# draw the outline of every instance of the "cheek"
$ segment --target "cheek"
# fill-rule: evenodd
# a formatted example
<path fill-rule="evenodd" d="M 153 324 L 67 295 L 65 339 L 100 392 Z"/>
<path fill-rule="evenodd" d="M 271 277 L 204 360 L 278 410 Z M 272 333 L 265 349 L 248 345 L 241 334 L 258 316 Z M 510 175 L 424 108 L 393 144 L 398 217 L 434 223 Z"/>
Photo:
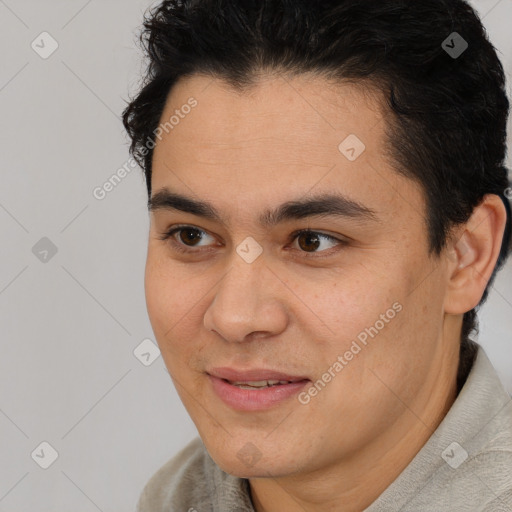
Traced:
<path fill-rule="evenodd" d="M 427 349 L 423 344 L 419 351 L 411 350 L 414 344 L 422 345 L 422 333 L 417 330 L 422 328 L 424 318 L 417 314 L 417 300 L 431 300 L 418 291 L 419 296 L 411 295 L 412 285 L 409 281 L 407 269 L 396 265 L 391 269 L 389 263 L 385 269 L 359 265 L 352 267 L 352 271 L 339 276 L 331 277 L 326 281 L 321 293 L 307 295 L 308 288 L 304 287 L 301 292 L 304 300 L 318 315 L 323 322 L 316 321 L 316 325 L 328 326 L 321 330 L 324 335 L 316 337 L 312 329 L 310 335 L 320 356 L 318 360 L 324 371 L 328 371 L 338 360 L 338 356 L 342 356 L 343 369 L 339 371 L 345 375 L 334 384 L 333 389 L 346 386 L 348 382 L 359 390 L 369 389 L 370 396 L 378 385 L 369 368 L 383 373 L 383 377 L 393 382 L 401 375 L 409 374 L 412 360 L 417 360 L 418 354 Z M 372 398 L 360 396 L 356 393 L 358 400 Z M 382 267 L 387 265 L 381 262 Z"/>
<path fill-rule="evenodd" d="M 171 273 L 166 268 L 157 258 L 148 254 L 145 273 L 145 290 L 146 304 L 149 317 L 156 335 L 158 336 L 164 328 L 169 329 L 172 325 L 172 313 L 175 309 L 177 305 L 176 296 L 171 290 L 175 289 L 176 285 Z"/>
<path fill-rule="evenodd" d="M 352 341 L 359 335 L 376 324 L 379 331 L 388 329 L 388 324 L 392 323 L 397 311 L 392 306 L 404 295 L 399 286 L 400 278 L 377 281 L 375 274 L 370 274 L 364 269 L 328 278 L 320 291 L 314 294 L 308 291 L 307 286 L 300 289 L 297 294 L 303 298 L 303 302 L 319 316 L 318 324 L 323 326 L 326 338 L 336 351 L 348 350 Z M 380 315 L 385 315 L 389 311 L 383 322 Z M 364 340 L 364 333 L 360 338 Z"/>
<path fill-rule="evenodd" d="M 357 357 L 362 364 L 353 368 L 352 375 L 363 383 L 357 402 L 369 410 L 380 411 L 384 420 L 391 417 L 387 410 L 391 411 L 394 407 L 399 409 L 401 403 L 411 403 L 424 385 L 432 368 L 436 364 L 436 356 L 442 336 L 441 328 L 442 322 L 442 288 L 434 272 L 431 277 L 418 284 L 424 276 L 428 274 L 426 266 L 422 272 L 418 273 L 415 284 L 405 280 L 401 288 L 396 290 L 396 297 L 402 309 L 373 337 L 368 337 L 366 346 Z"/>
<path fill-rule="evenodd" d="M 197 338 L 194 331 L 200 326 L 198 316 L 201 297 L 205 294 L 200 280 L 200 276 L 196 279 L 187 276 L 179 266 L 152 255 L 150 250 L 147 260 L 145 275 L 145 292 L 147 309 L 150 321 L 161 350 L 164 355 L 179 351 L 184 347 L 190 347 Z"/>

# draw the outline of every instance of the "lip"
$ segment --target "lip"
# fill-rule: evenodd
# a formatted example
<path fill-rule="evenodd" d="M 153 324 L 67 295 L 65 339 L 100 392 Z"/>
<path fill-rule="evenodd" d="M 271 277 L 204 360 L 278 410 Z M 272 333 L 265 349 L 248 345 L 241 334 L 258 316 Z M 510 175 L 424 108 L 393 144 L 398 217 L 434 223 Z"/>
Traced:
<path fill-rule="evenodd" d="M 227 405 L 235 410 L 246 411 L 262 411 L 277 406 L 286 400 L 295 395 L 311 381 L 307 378 L 300 376 L 292 376 L 281 372 L 264 369 L 254 369 L 242 371 L 229 368 L 214 368 L 207 373 L 215 394 Z M 237 381 L 242 382 L 270 380 L 292 381 L 287 384 L 282 384 L 260 389 L 242 389 L 226 381 Z"/>
<path fill-rule="evenodd" d="M 237 381 L 244 382 L 252 381 L 271 380 L 290 381 L 294 382 L 304 380 L 310 380 L 305 376 L 293 376 L 281 372 L 268 369 L 258 369 L 238 370 L 227 367 L 221 367 L 217 368 L 213 368 L 207 372 L 211 376 L 235 382 Z"/>

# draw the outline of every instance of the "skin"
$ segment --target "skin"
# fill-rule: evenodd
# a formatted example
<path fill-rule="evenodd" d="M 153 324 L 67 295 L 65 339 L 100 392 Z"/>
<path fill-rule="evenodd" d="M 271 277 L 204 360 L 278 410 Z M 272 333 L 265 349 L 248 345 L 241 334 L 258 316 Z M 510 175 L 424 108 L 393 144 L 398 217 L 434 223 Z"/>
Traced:
<path fill-rule="evenodd" d="M 180 396 L 212 458 L 225 472 L 248 479 L 256 511 L 359 511 L 370 505 L 392 483 L 430 437 L 456 398 L 456 377 L 462 314 L 477 305 L 497 260 L 507 214 L 498 196 L 487 195 L 466 225 L 459 226 L 440 258 L 428 255 L 424 194 L 417 184 L 397 174 L 385 156 L 384 115 L 377 97 L 352 84 L 331 85 L 321 77 L 262 75 L 252 89 L 239 93 L 217 78 L 195 75 L 177 83 L 170 93 L 161 120 L 166 120 L 193 95 L 199 104 L 156 144 L 153 161 L 152 195 L 164 188 L 212 204 L 223 215 L 223 223 L 175 210 L 152 210 L 145 281 L 149 317 L 164 360 Z M 317 380 L 346 352 L 361 331 L 371 326 L 397 301 L 403 309 L 305 406 L 294 397 L 263 412 L 234 411 L 217 397 L 205 372 L 213 367 L 268 368 Z M 321 192 L 339 192 L 377 212 L 378 221 L 323 217 L 287 221 L 272 227 L 262 227 L 257 220 L 265 209 Z M 345 246 L 325 238 L 317 249 L 289 236 L 298 229 L 310 229 L 349 241 Z M 350 133 L 365 143 L 367 149 L 352 163 L 337 148 Z M 235 250 L 250 235 L 264 250 L 250 265 Z M 166 241 L 160 238 L 177 223 L 200 229 L 196 243 L 178 233 Z M 256 462 L 237 456 L 250 442 Z M 176 251 L 177 244 L 193 252 L 186 254 Z"/>

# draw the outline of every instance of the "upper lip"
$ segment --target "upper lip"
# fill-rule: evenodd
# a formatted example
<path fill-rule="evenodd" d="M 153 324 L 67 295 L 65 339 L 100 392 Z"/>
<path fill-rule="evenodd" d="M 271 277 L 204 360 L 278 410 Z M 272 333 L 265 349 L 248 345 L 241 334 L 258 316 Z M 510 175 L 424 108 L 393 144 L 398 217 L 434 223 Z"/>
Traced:
<path fill-rule="evenodd" d="M 303 376 L 290 375 L 285 373 L 269 369 L 253 369 L 241 370 L 225 367 L 219 367 L 217 368 L 213 368 L 207 372 L 210 375 L 222 379 L 235 382 L 245 382 L 271 380 L 282 381 L 288 381 L 295 382 L 305 380 L 309 380 L 307 377 Z"/>

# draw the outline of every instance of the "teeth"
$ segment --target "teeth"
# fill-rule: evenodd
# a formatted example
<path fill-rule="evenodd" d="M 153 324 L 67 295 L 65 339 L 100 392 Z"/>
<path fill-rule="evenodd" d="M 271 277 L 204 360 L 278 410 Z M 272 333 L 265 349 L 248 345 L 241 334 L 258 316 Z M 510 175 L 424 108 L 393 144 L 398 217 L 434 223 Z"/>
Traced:
<path fill-rule="evenodd" d="M 261 381 L 252 381 L 244 382 L 238 381 L 230 382 L 230 384 L 234 385 L 242 389 L 246 389 L 263 388 L 273 386 L 280 384 L 286 384 L 291 382 L 289 381 L 267 380 Z"/>

